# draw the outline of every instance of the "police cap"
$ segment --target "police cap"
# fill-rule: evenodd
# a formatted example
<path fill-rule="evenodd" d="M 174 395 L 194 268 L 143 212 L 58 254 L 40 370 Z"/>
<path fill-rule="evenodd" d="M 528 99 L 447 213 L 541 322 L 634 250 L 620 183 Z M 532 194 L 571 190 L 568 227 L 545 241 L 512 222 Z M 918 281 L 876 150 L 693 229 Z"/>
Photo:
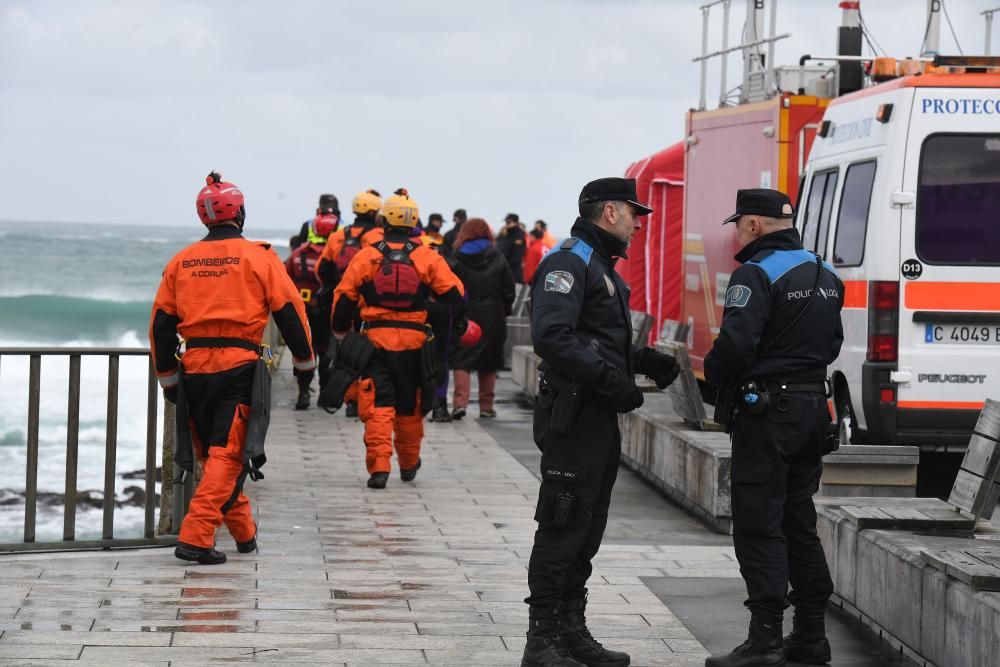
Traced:
<path fill-rule="evenodd" d="M 604 201 L 619 201 L 629 203 L 636 211 L 637 215 L 644 216 L 653 212 L 652 208 L 638 202 L 635 179 L 630 179 L 615 177 L 596 179 L 585 185 L 579 196 L 579 204 Z"/>
<path fill-rule="evenodd" d="M 772 218 L 793 218 L 794 210 L 790 199 L 786 194 L 776 190 L 760 188 L 738 190 L 735 213 L 723 220 L 723 225 L 736 221 L 743 215 L 757 215 Z"/>

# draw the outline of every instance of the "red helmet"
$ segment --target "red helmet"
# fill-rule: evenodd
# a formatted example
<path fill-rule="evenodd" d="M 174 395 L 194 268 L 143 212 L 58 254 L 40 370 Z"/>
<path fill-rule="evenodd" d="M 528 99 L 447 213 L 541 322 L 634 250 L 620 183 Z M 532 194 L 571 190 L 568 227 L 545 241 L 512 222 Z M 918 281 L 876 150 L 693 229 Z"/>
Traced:
<path fill-rule="evenodd" d="M 482 329 L 475 321 L 469 320 L 464 334 L 460 337 L 459 342 L 460 346 L 465 347 L 472 347 L 478 343 L 482 337 Z"/>
<path fill-rule="evenodd" d="M 244 198 L 243 194 L 235 184 L 223 182 L 219 173 L 213 171 L 206 179 L 207 185 L 199 193 L 196 199 L 196 207 L 200 220 L 208 227 L 225 221 L 236 220 L 241 226 L 245 217 Z"/>
<path fill-rule="evenodd" d="M 312 222 L 312 230 L 315 235 L 325 238 L 337 229 L 339 218 L 334 214 L 322 214 L 316 215 Z"/>

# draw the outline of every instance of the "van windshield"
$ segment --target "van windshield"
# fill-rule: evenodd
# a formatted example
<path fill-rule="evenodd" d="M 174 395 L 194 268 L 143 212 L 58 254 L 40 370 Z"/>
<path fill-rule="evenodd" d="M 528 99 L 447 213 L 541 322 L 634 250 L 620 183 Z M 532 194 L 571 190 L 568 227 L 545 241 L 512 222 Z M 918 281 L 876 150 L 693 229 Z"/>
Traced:
<path fill-rule="evenodd" d="M 1000 135 L 968 134 L 964 135 L 932 135 L 925 140 L 921 155 L 918 191 L 916 233 L 916 247 L 918 254 L 924 261 L 934 264 L 1000 264 Z"/>

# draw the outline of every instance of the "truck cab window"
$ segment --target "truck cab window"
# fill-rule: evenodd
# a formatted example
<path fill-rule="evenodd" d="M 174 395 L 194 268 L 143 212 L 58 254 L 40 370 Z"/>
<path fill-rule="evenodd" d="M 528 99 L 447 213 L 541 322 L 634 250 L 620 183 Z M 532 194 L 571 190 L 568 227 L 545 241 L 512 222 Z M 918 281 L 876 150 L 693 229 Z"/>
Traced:
<path fill-rule="evenodd" d="M 870 205 L 876 168 L 875 160 L 851 165 L 847 168 L 838 214 L 833 256 L 833 263 L 837 266 L 859 266 L 863 260 Z"/>

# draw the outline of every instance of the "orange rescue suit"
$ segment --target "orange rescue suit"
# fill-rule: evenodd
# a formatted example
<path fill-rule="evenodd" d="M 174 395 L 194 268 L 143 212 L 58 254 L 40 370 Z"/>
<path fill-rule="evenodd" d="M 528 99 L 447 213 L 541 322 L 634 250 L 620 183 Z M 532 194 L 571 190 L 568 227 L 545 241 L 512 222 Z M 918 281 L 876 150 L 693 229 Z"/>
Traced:
<path fill-rule="evenodd" d="M 292 354 L 294 366 L 307 371 L 315 366 L 303 302 L 277 254 L 267 244 L 245 240 L 236 225 L 220 224 L 210 228 L 206 237 L 182 250 L 168 262 L 154 302 L 150 328 L 151 351 L 157 377 L 164 389 L 176 388 L 180 375 L 175 352 L 178 334 L 186 341 L 201 339 L 238 339 L 253 347 L 261 343 L 267 321 L 273 316 Z M 236 542 L 247 542 L 257 534 L 247 497 L 241 492 L 248 470 L 244 457 L 246 430 L 249 417 L 253 371 L 260 352 L 242 347 L 229 347 L 217 340 L 204 347 L 193 347 L 182 354 L 183 378 L 195 455 L 204 463 L 204 472 L 179 533 L 180 542 L 203 548 L 214 547 L 216 528 L 225 523 Z"/>
<path fill-rule="evenodd" d="M 384 261 L 384 254 L 376 245 L 361 249 L 352 260 L 335 291 L 332 321 L 334 335 L 345 334 L 352 328 L 354 315 L 359 308 L 364 332 L 377 349 L 361 375 L 358 401 L 359 415 L 365 424 L 366 466 L 370 474 L 390 471 L 394 432 L 399 466 L 404 470 L 412 470 L 418 465 L 423 426 L 420 391 L 420 350 L 427 341 L 427 334 L 418 328 L 397 328 L 390 325 L 398 321 L 403 327 L 426 324 L 426 309 L 397 310 L 366 303 L 361 294 L 366 284 L 373 282 Z M 464 287 L 442 256 L 429 246 L 414 244 L 415 248 L 409 253 L 409 259 L 419 279 L 440 302 L 460 303 L 464 295 Z M 407 244 L 409 229 L 391 229 L 384 235 L 387 248 L 401 250 Z M 367 328 L 373 323 L 379 323 L 377 327 Z"/>

